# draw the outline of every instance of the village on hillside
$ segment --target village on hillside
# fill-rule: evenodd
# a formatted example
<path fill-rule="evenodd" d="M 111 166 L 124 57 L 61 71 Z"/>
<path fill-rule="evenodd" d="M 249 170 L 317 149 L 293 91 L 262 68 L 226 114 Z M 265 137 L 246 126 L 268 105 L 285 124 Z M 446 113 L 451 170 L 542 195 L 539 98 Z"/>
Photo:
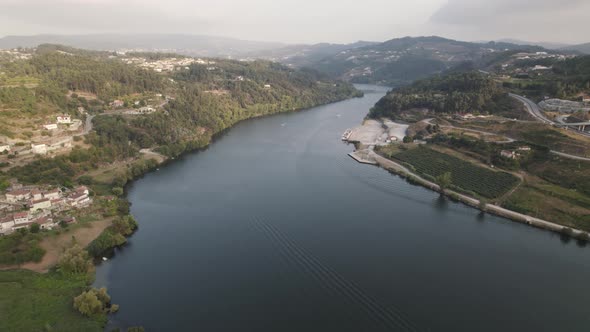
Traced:
<path fill-rule="evenodd" d="M 72 210 L 85 208 L 90 206 L 93 201 L 90 197 L 90 192 L 86 186 L 80 186 L 72 189 L 36 186 L 25 186 L 13 180 L 10 187 L 0 197 L 0 235 L 5 235 L 10 234 L 19 229 L 25 228 L 46 230 L 50 230 L 60 225 L 64 225 L 71 224 L 76 222 L 76 218 L 70 215 Z"/>

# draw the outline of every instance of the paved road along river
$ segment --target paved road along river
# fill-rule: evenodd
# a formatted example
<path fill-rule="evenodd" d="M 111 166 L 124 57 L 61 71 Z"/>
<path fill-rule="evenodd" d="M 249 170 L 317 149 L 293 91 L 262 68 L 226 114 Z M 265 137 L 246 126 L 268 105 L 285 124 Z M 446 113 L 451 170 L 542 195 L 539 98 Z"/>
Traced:
<path fill-rule="evenodd" d="M 363 86 L 366 97 L 319 107 L 306 111 L 246 121 L 227 132 L 205 151 L 192 153 L 139 180 L 128 189 L 134 215 L 140 221 L 140 230 L 109 260 L 98 268 L 96 286 L 106 286 L 121 311 L 112 317 L 109 328 L 142 325 L 149 331 L 524 331 L 587 331 L 590 324 L 590 249 L 554 234 L 502 219 L 444 199 L 432 191 L 411 184 L 377 167 L 358 164 L 346 155 L 354 148 L 339 141 L 344 131 L 359 124 L 371 106 L 387 91 L 381 87 Z"/>

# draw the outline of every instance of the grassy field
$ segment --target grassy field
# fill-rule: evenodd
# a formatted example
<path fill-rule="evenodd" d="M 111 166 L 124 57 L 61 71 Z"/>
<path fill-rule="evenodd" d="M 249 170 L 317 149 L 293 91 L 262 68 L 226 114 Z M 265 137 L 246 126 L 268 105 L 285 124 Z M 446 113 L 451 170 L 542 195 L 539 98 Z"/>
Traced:
<path fill-rule="evenodd" d="M 590 197 L 578 192 L 557 186 L 537 178 L 527 178 L 526 184 L 520 187 L 504 201 L 502 205 L 506 208 L 522 213 L 554 222 L 562 225 L 587 231 L 590 231 Z"/>
<path fill-rule="evenodd" d="M 446 154 L 424 147 L 420 147 L 393 154 L 393 158 L 412 166 L 416 172 L 432 180 L 434 178 L 445 173 L 451 172 L 452 186 L 464 192 L 476 194 L 491 199 L 500 197 L 508 192 L 518 184 L 519 179 L 511 174 L 504 172 L 494 171 L 484 168 L 450 155 Z"/>
<path fill-rule="evenodd" d="M 86 318 L 74 310 L 72 301 L 74 297 L 80 294 L 87 284 L 86 277 L 65 277 L 56 272 L 41 274 L 22 270 L 16 271 L 0 271 L 0 331 L 59 331 L 64 332 L 73 331 L 102 331 L 102 322 Z"/>
<path fill-rule="evenodd" d="M 586 195 L 586 197 L 590 197 L 590 162 L 573 160 L 551 155 L 545 160 L 541 160 L 532 162 L 526 166 L 526 171 L 561 187 L 573 190 Z"/>

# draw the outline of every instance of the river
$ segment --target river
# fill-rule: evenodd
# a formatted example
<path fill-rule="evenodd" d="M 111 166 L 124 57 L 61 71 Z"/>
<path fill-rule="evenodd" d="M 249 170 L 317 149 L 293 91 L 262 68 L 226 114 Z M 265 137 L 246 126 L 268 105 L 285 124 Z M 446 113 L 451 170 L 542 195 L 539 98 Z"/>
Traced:
<path fill-rule="evenodd" d="M 133 183 L 128 189 L 132 213 L 138 220 L 141 228 L 113 258 L 98 267 L 96 286 L 106 286 L 121 311 L 112 317 L 108 328 L 141 325 L 148 331 L 503 331 L 586 331 L 590 322 L 590 250 L 554 234 L 496 217 L 439 197 L 437 193 L 413 185 L 377 167 L 358 164 L 346 155 L 354 148 L 339 141 L 343 131 L 359 124 L 371 106 L 387 92 L 382 87 L 360 86 L 366 97 L 327 105 L 309 110 L 244 121 L 215 141 L 207 150 L 189 154 Z"/>

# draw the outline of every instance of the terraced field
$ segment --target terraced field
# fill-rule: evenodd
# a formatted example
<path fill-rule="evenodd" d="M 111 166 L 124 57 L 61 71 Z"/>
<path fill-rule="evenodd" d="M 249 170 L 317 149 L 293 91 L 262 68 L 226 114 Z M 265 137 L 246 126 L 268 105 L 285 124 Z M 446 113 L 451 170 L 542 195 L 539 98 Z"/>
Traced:
<path fill-rule="evenodd" d="M 519 179 L 511 174 L 505 172 L 495 171 L 482 167 L 473 164 L 453 156 L 436 151 L 426 147 L 420 147 L 396 153 L 391 157 L 412 166 L 416 172 L 432 180 L 434 178 L 445 173 L 450 172 L 452 186 L 463 191 L 473 193 L 491 199 L 500 197 L 509 191 L 518 184 Z"/>

